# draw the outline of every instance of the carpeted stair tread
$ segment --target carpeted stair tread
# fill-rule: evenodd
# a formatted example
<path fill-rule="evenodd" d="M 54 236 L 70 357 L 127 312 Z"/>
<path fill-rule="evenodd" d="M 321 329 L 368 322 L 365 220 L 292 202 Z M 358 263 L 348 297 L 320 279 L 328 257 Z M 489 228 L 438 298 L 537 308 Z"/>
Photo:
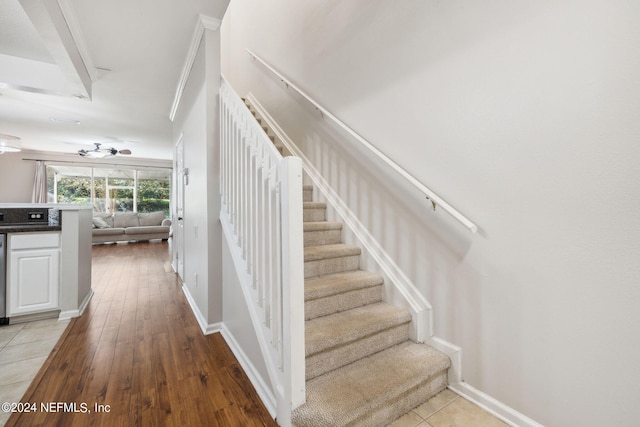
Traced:
<path fill-rule="evenodd" d="M 446 371 L 451 363 L 446 355 L 430 347 L 407 341 L 306 382 L 306 403 L 293 412 L 293 424 L 298 427 L 336 426 L 384 426 L 407 412 L 419 404 L 421 400 L 433 396 L 446 387 Z"/>
<path fill-rule="evenodd" d="M 382 287 L 385 280 L 379 275 L 357 269 L 355 270 L 307 278 L 305 282 L 305 321 L 320 317 L 325 316 L 363 306 L 380 302 L 382 298 Z"/>
<path fill-rule="evenodd" d="M 303 208 L 306 209 L 326 209 L 327 205 L 325 202 L 303 202 Z"/>
<path fill-rule="evenodd" d="M 380 275 L 362 270 L 351 271 L 321 276 L 307 279 L 305 282 L 305 302 L 338 294 L 366 288 L 376 286 L 382 285 L 384 280 Z"/>
<path fill-rule="evenodd" d="M 333 221 L 310 221 L 303 224 L 303 230 L 306 232 L 318 231 L 335 230 L 340 230 L 344 227 L 341 222 Z"/>
<path fill-rule="evenodd" d="M 329 245 L 312 246 L 304 248 L 304 261 L 307 262 L 350 256 L 354 256 L 360 255 L 361 251 L 360 247 L 346 244 L 331 244 Z"/>
<path fill-rule="evenodd" d="M 381 302 L 357 308 L 307 321 L 305 325 L 305 352 L 307 357 L 363 338 L 392 328 L 404 324 L 408 324 L 411 320 L 411 316 L 407 310 Z M 408 339 L 408 331 L 406 339 Z"/>

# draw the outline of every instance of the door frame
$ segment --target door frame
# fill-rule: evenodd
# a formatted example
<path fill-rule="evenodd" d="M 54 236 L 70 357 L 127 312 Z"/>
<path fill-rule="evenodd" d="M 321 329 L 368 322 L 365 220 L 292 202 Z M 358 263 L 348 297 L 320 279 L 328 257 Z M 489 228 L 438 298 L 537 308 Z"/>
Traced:
<path fill-rule="evenodd" d="M 183 134 L 181 134 L 175 146 L 174 159 L 174 177 L 175 199 L 175 205 L 173 227 L 173 258 L 172 265 L 174 270 L 178 275 L 181 281 L 184 282 L 184 205 L 185 184 L 184 151 Z"/>

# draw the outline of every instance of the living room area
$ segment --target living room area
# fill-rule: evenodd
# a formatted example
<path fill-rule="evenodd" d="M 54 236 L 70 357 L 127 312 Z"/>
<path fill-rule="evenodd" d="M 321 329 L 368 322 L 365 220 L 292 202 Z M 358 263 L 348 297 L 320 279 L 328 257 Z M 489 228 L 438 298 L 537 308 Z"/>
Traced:
<path fill-rule="evenodd" d="M 162 10 L 150 4 L 125 4 L 126 14 L 115 4 L 58 2 L 54 5 L 32 4 L 11 0 L 0 5 L 1 28 L 10 29 L 0 44 L 0 115 L 2 119 L 0 134 L 0 204 L 5 208 L 40 206 L 77 206 L 90 214 L 79 234 L 87 233 L 89 242 L 80 253 L 95 268 L 94 250 L 105 249 L 95 256 L 109 258 L 109 252 L 135 253 L 137 247 L 161 248 L 161 257 L 171 265 L 171 279 L 180 278 L 179 294 L 188 296 L 188 307 L 194 313 L 200 333 L 221 321 L 220 289 L 221 261 L 219 250 L 221 238 L 214 219 L 220 207 L 212 170 L 216 168 L 214 121 L 207 114 L 209 104 L 215 101 L 220 73 L 219 29 L 228 1 L 196 1 L 187 5 L 176 3 Z M 97 294 L 97 280 L 91 272 L 82 279 Z M 209 81 L 213 83 L 204 97 L 202 86 Z M 64 245 L 50 252 L 66 252 Z M 83 308 L 87 310 L 93 298 L 89 297 Z"/>

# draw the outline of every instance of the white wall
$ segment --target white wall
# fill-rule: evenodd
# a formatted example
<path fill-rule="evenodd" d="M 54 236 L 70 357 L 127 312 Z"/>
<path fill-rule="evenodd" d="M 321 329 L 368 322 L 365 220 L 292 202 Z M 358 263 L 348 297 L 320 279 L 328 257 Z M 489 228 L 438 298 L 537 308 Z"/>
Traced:
<path fill-rule="evenodd" d="M 219 87 L 220 63 L 219 47 L 220 39 L 219 32 L 205 30 L 196 56 L 188 78 L 174 122 L 174 138 L 176 142 L 182 134 L 184 149 L 184 167 L 189 169 L 189 184 L 185 187 L 184 198 L 184 284 L 197 307 L 196 315 L 205 329 L 216 330 L 222 320 L 222 277 L 221 250 L 222 234 L 218 218 L 219 210 L 219 197 L 218 154 L 219 149 L 217 91 Z"/>
<path fill-rule="evenodd" d="M 341 2 L 276 0 L 269 2 L 237 0 L 230 4 L 223 26 L 223 73 L 240 94 L 254 93 L 306 153 L 435 307 L 435 335 L 463 347 L 463 381 L 546 426 L 634 425 L 640 417 L 638 405 L 640 311 L 635 307 L 640 298 L 640 201 L 638 197 L 640 137 L 640 29 L 640 4 L 615 0 L 519 2 L 508 1 L 388 2 L 382 0 Z M 255 51 L 371 142 L 478 224 L 481 232 L 473 236 L 439 210 L 435 215 L 422 197 L 335 130 L 245 53 L 245 47 Z"/>
<path fill-rule="evenodd" d="M 276 391 L 271 383 L 268 370 L 264 361 L 256 333 L 252 323 L 249 310 L 241 288 L 242 284 L 234 265 L 234 261 L 230 249 L 230 244 L 224 236 L 223 238 L 222 257 L 223 263 L 223 307 L 224 336 L 252 383 L 263 403 L 275 418 L 276 412 L 276 404 L 275 399 Z M 230 243 L 234 245 L 235 241 Z"/>
<path fill-rule="evenodd" d="M 220 76 L 221 72 L 220 31 L 206 31 L 204 35 L 206 47 L 206 82 L 207 106 L 206 111 L 207 135 L 207 154 L 206 158 L 207 170 L 207 234 L 209 242 L 208 260 L 207 265 L 208 269 L 210 296 L 208 302 L 208 309 L 210 313 L 215 313 L 214 321 L 219 321 L 223 319 L 222 278 L 222 230 L 219 218 L 219 214 L 221 207 L 220 190 L 220 150 L 219 100 Z"/>
<path fill-rule="evenodd" d="M 6 153 L 0 156 L 0 203 L 29 203 L 31 202 L 35 172 L 35 161 L 30 161 L 22 160 L 24 153 Z"/>
<path fill-rule="evenodd" d="M 61 240 L 62 251 L 61 256 L 61 267 L 60 271 L 61 288 L 59 304 L 61 311 L 60 318 L 79 316 L 79 311 L 84 310 L 86 304 L 91 296 L 92 252 L 91 247 L 92 211 L 91 206 L 78 207 L 74 205 L 62 205 L 66 207 L 61 210 L 62 225 Z"/>

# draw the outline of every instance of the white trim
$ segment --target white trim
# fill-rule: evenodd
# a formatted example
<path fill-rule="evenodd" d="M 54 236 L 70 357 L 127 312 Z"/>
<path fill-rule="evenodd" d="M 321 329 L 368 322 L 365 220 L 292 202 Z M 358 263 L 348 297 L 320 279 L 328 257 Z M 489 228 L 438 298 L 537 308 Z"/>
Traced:
<path fill-rule="evenodd" d="M 69 320 L 80 316 L 79 311 L 80 310 L 65 310 L 67 311 L 62 311 L 59 313 L 58 320 L 60 321 Z"/>
<path fill-rule="evenodd" d="M 90 290 L 85 297 L 83 301 L 80 305 L 78 309 L 74 310 L 68 310 L 60 312 L 58 318 L 59 321 L 72 319 L 73 318 L 82 316 L 85 310 L 93 296 L 94 292 L 91 287 Z"/>
<path fill-rule="evenodd" d="M 84 312 L 94 294 L 94 292 L 92 288 L 90 288 L 82 303 L 80 304 L 79 309 L 79 316 L 81 316 Z"/>
<path fill-rule="evenodd" d="M 270 388 L 251 361 L 246 355 L 232 333 L 229 330 L 223 322 L 221 329 L 221 334 L 227 343 L 246 374 L 261 400 L 270 414 L 272 418 L 275 418 L 277 411 L 277 404 L 276 399 Z"/>
<path fill-rule="evenodd" d="M 208 335 L 213 333 L 220 332 L 222 328 L 222 323 L 220 322 L 208 324 L 204 316 L 201 312 L 190 293 L 190 292 L 186 285 L 183 284 L 182 289 L 194 315 L 204 335 Z"/>
<path fill-rule="evenodd" d="M 462 382 L 462 348 L 443 339 L 431 335 L 424 343 L 446 354 L 451 361 L 451 365 L 448 371 L 448 384 L 458 384 Z"/>
<path fill-rule="evenodd" d="M 194 63 L 196 58 L 199 47 L 205 30 L 217 31 L 221 24 L 220 20 L 200 14 L 194 31 L 185 61 L 178 83 L 171 109 L 169 115 L 170 120 L 174 121 L 178 108 Z"/>
<path fill-rule="evenodd" d="M 543 427 L 543 425 L 524 415 L 483 392 L 464 382 L 456 384 L 450 384 L 448 388 L 487 411 L 511 426 L 520 427 Z"/>

